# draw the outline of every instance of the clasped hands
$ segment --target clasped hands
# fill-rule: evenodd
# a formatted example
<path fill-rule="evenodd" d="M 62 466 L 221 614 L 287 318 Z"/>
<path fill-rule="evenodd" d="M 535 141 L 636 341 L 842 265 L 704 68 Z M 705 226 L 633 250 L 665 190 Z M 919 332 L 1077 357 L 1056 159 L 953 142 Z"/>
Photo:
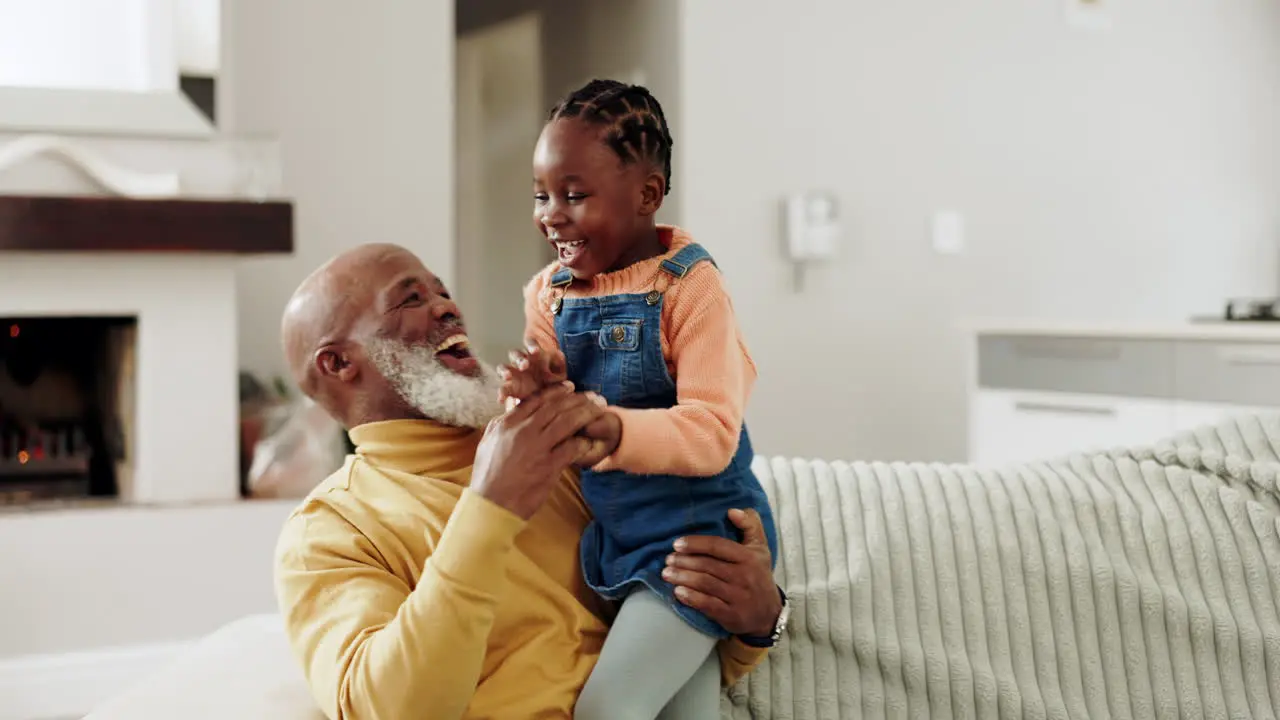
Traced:
<path fill-rule="evenodd" d="M 509 412 L 517 405 L 542 390 L 557 385 L 566 385 L 572 389 L 572 385 L 567 378 L 567 365 L 564 354 L 558 349 L 543 349 L 533 340 L 526 340 L 524 349 L 510 352 L 509 363 L 499 366 L 498 370 L 503 380 L 499 398 Z M 589 468 L 597 464 L 615 451 L 621 439 L 622 427 L 618 416 L 611 412 L 604 412 L 577 434 L 590 441 L 589 449 L 574 463 L 577 467 Z M 593 392 L 585 392 L 586 396 L 602 408 L 608 404 L 603 397 Z"/>

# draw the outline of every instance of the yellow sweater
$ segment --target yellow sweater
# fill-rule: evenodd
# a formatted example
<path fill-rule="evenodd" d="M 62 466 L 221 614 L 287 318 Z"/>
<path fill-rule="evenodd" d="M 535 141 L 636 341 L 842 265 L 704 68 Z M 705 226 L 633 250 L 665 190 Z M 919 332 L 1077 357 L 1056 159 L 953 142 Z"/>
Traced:
<path fill-rule="evenodd" d="M 480 433 L 422 421 L 392 421 L 359 426 L 350 432 L 358 450 L 343 467 L 314 490 L 285 523 L 277 549 L 276 585 L 289 639 L 320 708 L 330 717 L 366 720 L 568 718 L 602 646 L 610 611 L 582 582 L 577 555 L 578 538 L 590 518 L 574 473 L 567 473 L 542 509 L 526 522 L 466 489 Z M 724 682 L 733 682 L 761 660 L 766 653 L 732 640 L 720 644 Z"/>

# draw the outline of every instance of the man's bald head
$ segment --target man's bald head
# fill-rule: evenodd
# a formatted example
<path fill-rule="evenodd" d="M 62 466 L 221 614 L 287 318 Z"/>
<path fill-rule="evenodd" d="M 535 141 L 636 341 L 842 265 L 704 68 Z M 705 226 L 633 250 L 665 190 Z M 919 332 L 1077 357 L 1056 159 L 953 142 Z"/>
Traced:
<path fill-rule="evenodd" d="M 379 285 L 387 280 L 385 269 L 389 264 L 387 260 L 409 258 L 422 265 L 411 252 L 399 245 L 378 243 L 362 245 L 335 256 L 307 277 L 297 289 L 286 306 L 282 322 L 282 336 L 287 363 L 294 380 L 307 395 L 314 397 L 317 371 L 316 354 L 324 347 L 346 342 L 363 315 L 372 312 Z"/>
<path fill-rule="evenodd" d="M 428 417 L 455 426 L 482 426 L 495 413 L 498 381 L 496 373 L 471 355 L 461 315 L 445 287 L 411 251 L 394 244 L 366 244 L 340 254 L 312 273 L 297 289 L 287 305 L 282 320 L 282 340 L 289 369 L 299 388 L 348 427 L 372 421 Z"/>

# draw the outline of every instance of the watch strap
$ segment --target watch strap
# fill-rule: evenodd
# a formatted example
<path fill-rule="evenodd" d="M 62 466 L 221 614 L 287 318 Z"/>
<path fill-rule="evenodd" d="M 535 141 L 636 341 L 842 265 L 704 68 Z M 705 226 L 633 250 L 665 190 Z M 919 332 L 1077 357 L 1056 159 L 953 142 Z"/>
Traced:
<path fill-rule="evenodd" d="M 778 590 L 782 603 L 782 609 L 776 622 L 774 630 L 770 635 L 737 635 L 738 640 L 749 647 L 762 648 L 771 648 L 775 646 L 780 638 L 783 630 L 782 623 L 788 612 L 786 612 L 788 601 L 786 594 L 779 586 Z"/>

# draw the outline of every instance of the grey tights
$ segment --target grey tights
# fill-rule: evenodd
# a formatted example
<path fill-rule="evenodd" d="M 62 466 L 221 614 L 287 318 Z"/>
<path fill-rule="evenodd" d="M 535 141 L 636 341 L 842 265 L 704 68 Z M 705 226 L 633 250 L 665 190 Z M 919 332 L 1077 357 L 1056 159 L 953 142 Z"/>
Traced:
<path fill-rule="evenodd" d="M 608 634 L 598 662 L 581 693 L 574 710 L 574 720 L 715 720 L 719 717 L 720 669 L 715 639 L 698 631 L 686 623 L 653 592 L 642 588 L 626 597 Z"/>

